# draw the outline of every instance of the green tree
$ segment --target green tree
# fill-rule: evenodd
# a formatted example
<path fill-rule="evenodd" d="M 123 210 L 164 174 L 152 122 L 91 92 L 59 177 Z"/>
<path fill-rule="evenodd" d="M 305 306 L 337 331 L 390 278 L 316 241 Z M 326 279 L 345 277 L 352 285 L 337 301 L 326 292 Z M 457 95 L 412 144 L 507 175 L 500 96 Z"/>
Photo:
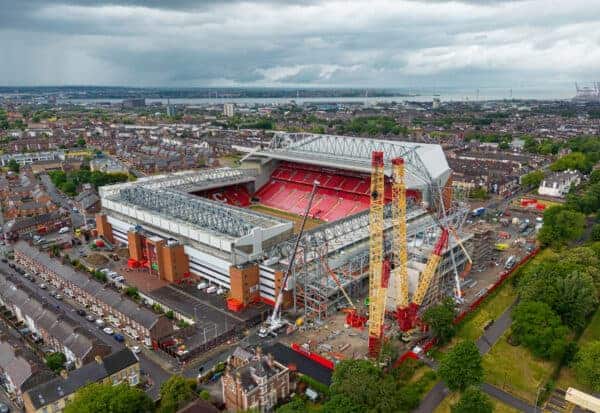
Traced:
<path fill-rule="evenodd" d="M 439 304 L 431 307 L 426 310 L 422 318 L 425 323 L 430 327 L 433 336 L 437 339 L 439 344 L 446 344 L 454 335 L 456 330 L 454 323 L 455 313 L 453 299 L 447 298 Z"/>
<path fill-rule="evenodd" d="M 467 340 L 459 343 L 455 346 L 443 357 L 438 371 L 440 376 L 445 382 L 449 389 L 454 390 L 465 390 L 468 386 L 481 384 L 483 377 L 483 369 L 481 360 L 481 356 L 474 342 Z"/>
<path fill-rule="evenodd" d="M 332 393 L 346 396 L 356 407 L 370 406 L 378 400 L 380 389 L 380 384 L 383 375 L 381 370 L 371 362 L 366 360 L 344 360 L 337 365 L 333 373 L 331 388 Z M 356 389 L 362 389 L 358 393 Z"/>
<path fill-rule="evenodd" d="M 592 229 L 590 237 L 592 241 L 600 241 L 600 224 L 594 224 L 592 228 Z"/>
<path fill-rule="evenodd" d="M 523 301 L 517 306 L 513 312 L 513 317 L 512 332 L 515 339 L 529 349 L 535 356 L 547 359 L 559 360 L 563 357 L 567 344 L 567 339 L 568 329 L 562 324 L 559 316 L 546 304 L 541 302 L 527 301 Z"/>
<path fill-rule="evenodd" d="M 149 413 L 154 411 L 154 405 L 151 399 L 140 389 L 123 384 L 116 385 L 108 384 L 92 383 L 82 388 L 77 391 L 73 400 L 67 403 L 63 413 L 104 413 L 108 412 L 115 413 Z"/>
<path fill-rule="evenodd" d="M 590 268 L 588 272 L 567 259 L 557 262 L 553 261 L 543 262 L 531 269 L 523 273 L 518 282 L 518 288 L 523 301 L 538 301 L 546 304 L 561 317 L 563 323 L 576 330 L 585 326 L 587 317 L 593 312 L 597 305 L 597 291 L 594 278 L 591 274 L 597 274 L 597 268 Z"/>
<path fill-rule="evenodd" d="M 191 379 L 187 379 L 178 375 L 173 375 L 165 382 L 160 386 L 160 393 L 161 399 L 159 408 L 157 410 L 158 413 L 174 413 L 195 398 L 195 392 L 196 382 Z"/>
<path fill-rule="evenodd" d="M 573 211 L 568 209 L 563 206 L 554 206 L 547 209 L 544 213 L 544 224 L 538 235 L 538 239 L 542 244 L 547 245 L 559 246 L 569 241 L 575 240 L 581 237 L 584 233 L 585 221 L 585 215 L 579 212 Z"/>
<path fill-rule="evenodd" d="M 79 147 L 85 147 L 86 143 L 85 139 L 83 137 L 79 137 L 76 143 L 76 145 Z"/>
<path fill-rule="evenodd" d="M 60 352 L 54 352 L 46 355 L 45 360 L 47 367 L 56 372 L 60 372 L 64 367 L 65 361 L 66 363 L 66 358 L 64 354 Z"/>
<path fill-rule="evenodd" d="M 577 354 L 574 365 L 575 372 L 578 380 L 591 387 L 593 391 L 598 392 L 600 391 L 600 341 L 594 341 L 582 347 Z"/>
<path fill-rule="evenodd" d="M 573 170 L 577 170 L 583 173 L 590 173 L 593 164 L 584 153 L 578 152 L 572 152 L 560 158 L 550 165 L 550 169 L 553 171 L 563 171 L 568 169 Z"/>
<path fill-rule="evenodd" d="M 206 401 L 211 401 L 212 397 L 209 391 L 207 390 L 202 390 L 199 394 L 199 398 Z"/>
<path fill-rule="evenodd" d="M 353 403 L 354 402 L 344 395 L 337 394 L 333 396 L 323 404 L 321 409 L 321 413 L 362 413 L 362 410 Z"/>
<path fill-rule="evenodd" d="M 13 172 L 15 173 L 19 173 L 20 169 L 20 165 L 19 164 L 15 159 L 11 158 L 8 162 L 7 165 L 8 169 Z"/>
<path fill-rule="evenodd" d="M 477 387 L 471 386 L 464 391 L 459 401 L 451 407 L 451 413 L 492 413 L 493 407 L 488 397 Z"/>
<path fill-rule="evenodd" d="M 543 171 L 534 171 L 525 175 L 521 178 L 521 185 L 524 187 L 539 187 L 540 183 L 544 180 L 544 175 Z"/>
<path fill-rule="evenodd" d="M 307 408 L 305 399 L 299 396 L 295 396 L 291 401 L 283 405 L 276 409 L 276 413 L 303 413 L 307 411 Z"/>

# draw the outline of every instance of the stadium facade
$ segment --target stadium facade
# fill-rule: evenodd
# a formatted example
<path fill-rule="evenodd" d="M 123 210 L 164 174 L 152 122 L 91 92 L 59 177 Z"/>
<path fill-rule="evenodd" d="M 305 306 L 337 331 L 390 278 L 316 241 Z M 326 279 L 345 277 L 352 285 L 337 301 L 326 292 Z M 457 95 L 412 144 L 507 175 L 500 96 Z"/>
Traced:
<path fill-rule="evenodd" d="M 352 295 L 358 297 L 366 292 L 368 267 L 368 217 L 370 182 L 370 160 L 372 151 L 383 151 L 388 165 L 393 157 L 405 158 L 409 204 L 408 227 L 411 279 L 413 285 L 439 234 L 440 218 L 458 229 L 465 214 L 453 207 L 450 193 L 451 172 L 442 149 L 439 145 L 327 135 L 276 133 L 269 147 L 248 148 L 240 167 L 181 172 L 140 178 L 136 181 L 100 188 L 103 210 L 97 217 L 98 232 L 109 242 L 128 245 L 132 264 L 146 266 L 159 277 L 175 282 L 185 277 L 196 276 L 229 290 L 231 299 L 239 303 L 240 308 L 256 300 L 272 303 L 281 286 L 281 280 L 291 254 L 294 237 L 294 217 L 304 214 L 313 182 L 318 180 L 319 186 L 309 216 L 323 223 L 305 232 L 290 282 L 285 288 L 287 306 L 304 309 L 307 316 L 324 317 L 342 304 L 343 296 L 329 275 L 333 271 Z M 465 260 L 463 252 L 452 242 L 428 295 L 430 302 L 452 291 L 453 282 Z M 252 210 L 256 203 L 277 213 L 268 214 Z M 387 169 L 386 198 L 391 198 L 390 180 L 391 172 Z M 391 230 L 389 210 L 385 230 Z M 460 234 L 464 241 L 470 239 L 470 234 Z"/>

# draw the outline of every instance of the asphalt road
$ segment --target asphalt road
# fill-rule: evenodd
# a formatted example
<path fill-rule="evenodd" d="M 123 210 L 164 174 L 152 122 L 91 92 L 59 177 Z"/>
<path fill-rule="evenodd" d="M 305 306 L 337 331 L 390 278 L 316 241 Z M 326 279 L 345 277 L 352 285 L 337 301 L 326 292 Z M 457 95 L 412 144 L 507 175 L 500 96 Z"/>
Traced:
<path fill-rule="evenodd" d="M 51 296 L 48 290 L 41 289 L 38 284 L 25 279 L 13 270 L 9 268 L 7 264 L 0 262 L 0 271 L 7 276 L 13 283 L 22 285 L 22 289 L 35 296 L 42 301 L 56 308 L 56 312 L 71 320 L 109 346 L 115 351 L 125 348 L 125 343 L 120 343 L 114 340 L 113 336 L 108 335 L 84 318 L 76 314 L 76 310 L 82 308 L 73 302 L 65 300 L 58 300 Z M 138 355 L 141 368 L 150 378 L 154 384 L 147 391 L 148 395 L 154 399 L 158 398 L 160 385 L 172 375 L 159 365 L 148 358 L 143 352 Z"/>
<path fill-rule="evenodd" d="M 40 178 L 42 182 L 46 187 L 49 194 L 53 202 L 58 205 L 62 207 L 66 210 L 70 212 L 73 227 L 76 228 L 81 226 L 85 224 L 85 219 L 83 215 L 79 213 L 72 210 L 72 202 L 69 197 L 68 197 L 62 193 L 55 187 L 50 178 L 48 174 L 41 174 Z"/>

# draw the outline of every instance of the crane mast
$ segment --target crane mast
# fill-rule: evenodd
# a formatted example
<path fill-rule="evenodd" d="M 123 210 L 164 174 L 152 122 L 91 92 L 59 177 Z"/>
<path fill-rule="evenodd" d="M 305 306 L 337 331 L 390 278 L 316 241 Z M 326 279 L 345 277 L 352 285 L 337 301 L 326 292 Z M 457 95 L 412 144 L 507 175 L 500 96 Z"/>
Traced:
<path fill-rule="evenodd" d="M 381 349 L 383 334 L 383 325 L 385 313 L 385 302 L 386 288 L 381 284 L 389 279 L 389 265 L 384 265 L 383 257 L 384 213 L 384 153 L 379 151 L 373 151 L 372 157 L 371 190 L 369 224 L 370 231 L 369 260 L 369 335 L 368 345 L 370 357 L 376 357 Z"/>
<path fill-rule="evenodd" d="M 403 158 L 396 158 L 392 160 L 393 168 L 392 203 L 393 242 L 392 253 L 392 276 L 395 282 L 396 290 L 396 308 L 400 309 L 409 305 L 408 272 L 407 230 L 406 215 L 407 210 L 404 162 Z"/>

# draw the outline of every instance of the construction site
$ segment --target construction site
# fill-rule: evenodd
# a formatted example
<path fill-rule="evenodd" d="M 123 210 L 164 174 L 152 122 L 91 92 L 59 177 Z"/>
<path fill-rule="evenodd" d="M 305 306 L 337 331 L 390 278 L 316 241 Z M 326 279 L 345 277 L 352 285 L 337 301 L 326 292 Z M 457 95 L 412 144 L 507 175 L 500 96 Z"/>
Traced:
<path fill-rule="evenodd" d="M 440 145 L 327 135 L 278 133 L 268 146 L 252 148 L 242 159 L 240 167 L 174 173 L 141 178 L 137 181 L 101 188 L 103 211 L 97 218 L 98 233 L 110 242 L 129 246 L 129 266 L 148 269 L 149 275 L 185 288 L 220 287 L 228 312 L 243 313 L 259 303 L 275 307 L 262 329 L 263 336 L 279 335 L 282 341 L 304 344 L 306 350 L 323 352 L 330 359 L 343 352 L 347 357 L 377 356 L 385 336 L 402 336 L 406 346 L 414 346 L 423 335 L 419 317 L 426 308 L 448 296 L 462 303 L 461 287 L 470 269 L 474 235 L 462 228 L 470 208 L 460 195 L 452 191 L 451 172 Z M 281 334 L 284 329 L 292 335 Z"/>

